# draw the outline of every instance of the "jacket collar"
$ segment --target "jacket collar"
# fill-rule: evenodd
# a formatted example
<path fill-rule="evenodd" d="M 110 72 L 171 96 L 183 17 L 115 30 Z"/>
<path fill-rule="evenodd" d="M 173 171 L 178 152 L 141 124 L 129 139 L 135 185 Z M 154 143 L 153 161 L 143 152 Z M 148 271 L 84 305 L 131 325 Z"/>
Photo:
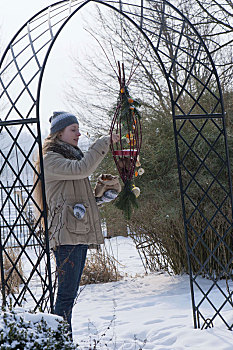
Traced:
<path fill-rule="evenodd" d="M 75 147 L 69 144 L 62 141 L 59 141 L 59 143 L 55 143 L 48 148 L 47 151 L 50 151 L 58 153 L 64 156 L 65 158 L 75 160 L 80 160 L 85 156 L 79 147 Z"/>

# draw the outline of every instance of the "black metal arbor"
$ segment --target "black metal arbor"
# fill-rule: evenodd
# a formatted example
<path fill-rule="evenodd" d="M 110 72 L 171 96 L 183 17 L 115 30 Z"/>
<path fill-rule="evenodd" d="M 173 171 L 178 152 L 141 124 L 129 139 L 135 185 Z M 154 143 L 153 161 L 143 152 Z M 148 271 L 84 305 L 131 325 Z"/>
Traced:
<path fill-rule="evenodd" d="M 224 322 L 228 329 L 232 330 L 232 293 L 231 289 L 232 277 L 232 194 L 222 95 L 219 79 L 212 59 L 200 35 L 186 17 L 167 1 L 163 0 L 94 1 L 62 0 L 44 9 L 31 18 L 15 35 L 3 54 L 0 65 L 1 69 L 1 116 L 0 127 L 2 140 L 7 139 L 6 147 L 1 147 L 0 182 L 1 192 L 0 235 L 1 283 L 3 300 L 5 304 L 13 272 L 20 278 L 21 284 L 19 290 L 13 294 L 13 305 L 22 305 L 25 299 L 30 299 L 34 308 L 53 310 L 53 299 L 47 228 L 44 235 L 40 234 L 41 220 L 47 218 L 44 210 L 37 221 L 30 219 L 30 205 L 34 202 L 33 195 L 35 186 L 30 175 L 35 171 L 31 156 L 34 150 L 39 150 L 41 170 L 39 177 L 42 182 L 44 209 L 46 204 L 43 177 L 43 166 L 41 148 L 40 119 L 40 93 L 45 67 L 55 41 L 66 24 L 80 9 L 93 2 L 116 11 L 138 28 L 153 50 L 158 64 L 162 67 L 165 80 L 169 90 L 174 130 L 185 232 L 188 256 L 194 323 L 194 327 L 211 327 L 216 320 Z M 20 258 L 25 266 L 29 266 L 27 274 L 22 275 L 19 268 Z M 19 247 L 18 256 L 13 260 L 9 247 Z M 8 259 L 11 264 L 7 274 L 3 262 Z M 29 251 L 30 244 L 34 246 L 37 253 L 33 257 Z M 205 254 L 200 258 L 197 251 L 204 246 Z M 36 277 L 40 282 L 35 291 L 32 286 Z M 27 144 L 23 146 L 22 135 L 28 134 Z M 22 227 L 26 228 L 26 235 L 20 236 Z M 219 219 L 222 224 L 218 225 Z"/>

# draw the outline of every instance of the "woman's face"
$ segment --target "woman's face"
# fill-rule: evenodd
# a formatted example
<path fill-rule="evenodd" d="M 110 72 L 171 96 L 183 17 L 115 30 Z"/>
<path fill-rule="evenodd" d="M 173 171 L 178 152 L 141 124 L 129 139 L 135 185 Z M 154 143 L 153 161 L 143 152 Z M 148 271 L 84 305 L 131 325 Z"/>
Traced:
<path fill-rule="evenodd" d="M 59 137 L 60 140 L 69 144 L 73 146 L 77 146 L 80 135 L 81 135 L 79 131 L 79 125 L 75 123 L 68 126 L 62 131 L 60 132 Z"/>

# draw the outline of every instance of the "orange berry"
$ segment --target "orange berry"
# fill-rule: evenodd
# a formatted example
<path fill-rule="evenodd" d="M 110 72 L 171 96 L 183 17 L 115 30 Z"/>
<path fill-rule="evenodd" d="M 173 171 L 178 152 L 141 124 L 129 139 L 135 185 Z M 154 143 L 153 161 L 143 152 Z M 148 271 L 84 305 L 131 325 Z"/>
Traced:
<path fill-rule="evenodd" d="M 135 177 L 139 176 L 138 175 L 138 171 L 135 171 Z"/>
<path fill-rule="evenodd" d="M 136 144 L 136 140 L 132 140 L 132 138 L 130 141 L 130 145 L 133 146 L 137 145 Z"/>
<path fill-rule="evenodd" d="M 128 102 L 131 103 L 135 102 L 134 101 L 132 98 L 128 98 Z"/>
<path fill-rule="evenodd" d="M 127 133 L 126 136 L 126 138 L 130 138 L 132 140 L 134 138 L 134 134 L 130 132 L 131 133 Z"/>
<path fill-rule="evenodd" d="M 123 94 L 125 91 L 125 89 L 123 88 L 119 91 Z"/>

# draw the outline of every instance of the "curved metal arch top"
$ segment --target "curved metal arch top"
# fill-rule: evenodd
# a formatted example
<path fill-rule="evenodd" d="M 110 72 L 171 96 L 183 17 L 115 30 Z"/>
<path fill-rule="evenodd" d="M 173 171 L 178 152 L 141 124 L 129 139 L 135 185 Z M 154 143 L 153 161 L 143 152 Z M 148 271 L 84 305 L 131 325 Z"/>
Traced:
<path fill-rule="evenodd" d="M 5 120 L 21 119 L 35 117 L 35 109 L 39 107 L 39 97 L 44 68 L 55 41 L 63 28 L 70 18 L 84 6 L 90 3 L 96 3 L 110 7 L 128 18 L 145 34 L 164 68 L 165 75 L 171 94 L 174 116 L 197 115 L 223 115 L 223 106 L 221 100 L 221 91 L 218 76 L 210 55 L 201 37 L 189 21 L 172 5 L 167 1 L 143 1 L 139 0 L 130 2 L 114 1 L 93 1 L 64 0 L 47 7 L 32 17 L 18 32 L 11 41 L 3 55 L 0 65 L 1 69 L 0 85 L 2 89 L 0 96 L 3 104 L 10 105 L 5 116 Z M 204 81 L 193 72 L 196 64 L 200 65 L 207 73 Z M 211 109 L 207 108 L 203 102 L 208 97 L 213 101 Z M 199 86 L 199 96 L 193 96 L 192 85 Z M 183 109 L 183 99 L 188 100 L 187 109 Z M 192 51 L 188 50 L 187 45 L 192 46 Z M 179 70 L 181 76 L 176 76 Z M 169 31 L 172 35 L 168 35 Z"/>
<path fill-rule="evenodd" d="M 31 233 L 37 239 L 42 251 L 32 271 L 38 274 L 38 267 L 43 257 L 47 256 L 48 275 L 39 275 L 43 281 L 43 295 L 37 300 L 33 296 L 36 308 L 42 305 L 46 295 L 49 290 L 51 309 L 53 302 L 49 261 L 48 236 L 46 231 L 45 243 L 37 237 L 35 232 L 42 218 L 46 219 L 46 212 L 42 211 L 41 216 L 36 225 L 30 225 L 25 217 L 24 208 L 15 208 L 17 216 L 13 224 L 7 221 L 5 213 L 9 201 L 9 206 L 14 205 L 12 195 L 16 183 L 26 190 L 27 201 L 33 200 L 34 185 L 29 191 L 22 176 L 25 165 L 29 165 L 31 170 L 35 170 L 30 159 L 33 149 L 39 147 L 42 174 L 38 174 L 43 184 L 44 208 L 46 206 L 40 131 L 40 95 L 43 77 L 48 58 L 52 51 L 55 42 L 62 30 L 72 17 L 85 6 L 96 4 L 107 7 L 119 13 L 132 23 L 145 37 L 153 51 L 156 64 L 160 64 L 170 93 L 170 101 L 173 121 L 183 215 L 189 267 L 194 323 L 194 327 L 210 326 L 218 316 L 230 330 L 233 326 L 233 320 L 220 314 L 225 307 L 232 307 L 232 292 L 228 293 L 219 282 L 223 277 L 232 281 L 230 270 L 233 258 L 232 247 L 226 243 L 231 241 L 232 219 L 232 193 L 222 94 L 218 75 L 212 58 L 201 36 L 189 20 L 167 0 L 130 0 L 126 1 L 96 0 L 81 1 L 77 0 L 63 0 L 45 8 L 36 14 L 20 28 L 7 47 L 0 62 L 0 99 L 4 112 L 4 117 L 0 122 L 0 128 L 9 134 L 11 141 L 10 148 L 5 152 L 0 150 L 2 159 L 1 172 L 8 166 L 13 177 L 9 189 L 1 178 L 0 185 L 5 197 L 0 214 L 1 243 L 0 253 L 6 252 L 9 237 L 14 236 L 17 222 L 21 217 Z M 33 139 L 28 151 L 23 150 L 20 143 L 20 133 L 25 128 L 29 131 Z M 11 153 L 16 147 L 22 155 L 23 159 L 17 173 L 9 160 Z M 211 259 L 221 266 L 218 278 L 210 274 L 207 267 Z M 30 277 L 15 300 L 15 305 L 20 304 L 29 288 Z M 211 292 L 216 289 L 223 299 L 220 306 L 215 306 L 211 298 Z M 207 275 L 212 282 L 211 286 L 205 289 L 198 278 L 201 274 Z M 206 258 L 201 262 L 196 253 L 200 246 L 206 247 Z M 215 222 L 217 217 L 224 218 L 226 229 L 220 232 Z M 210 231 L 215 238 L 215 244 L 209 248 L 205 238 Z M 226 253 L 226 261 L 224 265 L 220 260 L 218 255 L 222 246 Z M 199 154 L 199 145 L 200 139 L 207 149 L 204 158 Z M 7 277 L 4 281 L 4 271 L 1 263 L 3 293 L 8 284 Z M 211 166 L 213 158 L 220 164 L 217 173 Z M 198 232 L 194 222 L 201 217 L 203 222 Z M 200 189 L 198 198 L 193 197 L 193 187 Z M 18 124 L 19 128 L 15 133 L 10 131 L 10 126 Z M 204 207 L 207 202 L 211 204 L 211 209 L 207 214 Z M 218 200 L 213 197 L 213 189 L 219 193 Z M 26 246 L 21 245 L 22 253 L 26 253 Z M 228 181 L 222 181 L 223 174 L 228 177 Z M 37 125 L 37 132 L 32 128 L 31 124 Z M 208 133 L 209 129 L 213 134 L 210 139 Z M 199 268 L 193 270 L 194 262 Z M 206 181 L 202 182 L 204 172 Z M 231 207 L 231 213 L 225 209 Z M 204 308 L 208 303 L 208 311 Z M 194 69 L 198 66 L 198 72 Z"/>

